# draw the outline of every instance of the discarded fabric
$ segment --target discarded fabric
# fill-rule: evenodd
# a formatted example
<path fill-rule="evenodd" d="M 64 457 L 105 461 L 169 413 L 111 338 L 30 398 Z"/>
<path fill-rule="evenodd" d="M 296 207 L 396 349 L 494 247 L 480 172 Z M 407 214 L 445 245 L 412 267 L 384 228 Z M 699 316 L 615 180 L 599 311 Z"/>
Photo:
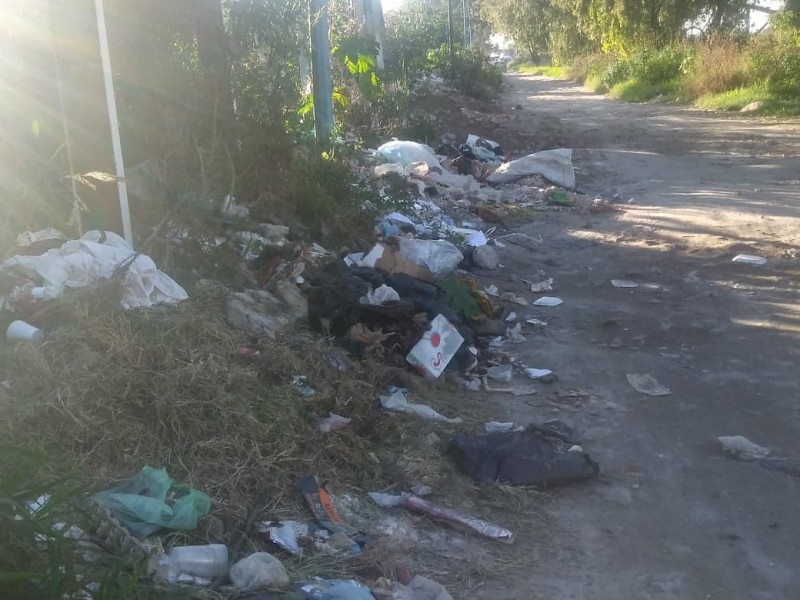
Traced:
<path fill-rule="evenodd" d="M 439 421 L 452 424 L 458 424 L 462 422 L 461 417 L 453 418 L 447 418 L 442 415 L 427 405 L 408 402 L 403 390 L 396 390 L 388 396 L 380 395 L 380 402 L 382 407 L 387 410 L 414 414 L 430 420 Z"/>
<path fill-rule="evenodd" d="M 2 272 L 41 279 L 41 286 L 33 289 L 32 296 L 42 299 L 54 299 L 60 296 L 65 289 L 85 287 L 101 280 L 110 278 L 117 273 L 122 274 L 123 291 L 122 306 L 127 309 L 148 307 L 162 303 L 169 304 L 179 302 L 189 297 L 184 289 L 168 276 L 157 268 L 155 264 L 148 256 L 135 253 L 123 238 L 112 232 L 93 231 L 86 232 L 80 239 L 67 241 L 60 248 L 50 250 L 39 256 L 29 256 L 17 255 L 5 261 L 0 267 Z"/>
<path fill-rule="evenodd" d="M 478 437 L 458 436 L 449 444 L 449 454 L 462 472 L 480 482 L 501 482 L 518 485 L 541 485 L 548 486 L 565 484 L 595 477 L 599 472 L 599 466 L 584 452 L 566 450 L 575 443 L 559 432 L 545 426 L 530 425 L 523 432 L 493 433 Z"/>
<path fill-rule="evenodd" d="M 535 153 L 503 164 L 486 179 L 491 184 L 512 183 L 524 177 L 532 175 L 540 175 L 557 185 L 569 189 L 575 189 L 575 178 L 572 160 L 572 150 L 562 148 Z"/>

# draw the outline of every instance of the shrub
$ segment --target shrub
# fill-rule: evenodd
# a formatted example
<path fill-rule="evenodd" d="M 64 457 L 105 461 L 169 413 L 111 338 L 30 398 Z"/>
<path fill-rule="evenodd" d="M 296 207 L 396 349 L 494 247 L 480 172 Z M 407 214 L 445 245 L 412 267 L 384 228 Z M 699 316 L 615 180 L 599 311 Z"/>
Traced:
<path fill-rule="evenodd" d="M 454 48 L 453 62 L 451 66 L 449 47 L 445 44 L 436 49 L 429 51 L 427 57 L 427 65 L 430 70 L 442 76 L 446 82 L 465 94 L 477 97 L 488 97 L 494 95 L 499 89 L 502 83 L 502 71 L 497 67 L 489 63 L 488 58 L 481 53 L 458 46 Z"/>
<path fill-rule="evenodd" d="M 701 42 L 697 47 L 696 53 L 690 65 L 687 84 L 692 93 L 696 96 L 721 93 L 745 85 L 748 79 L 746 58 L 739 43 L 729 37 L 715 37 Z"/>
<path fill-rule="evenodd" d="M 678 44 L 669 46 L 657 51 L 644 50 L 636 53 L 630 60 L 630 73 L 633 78 L 654 84 L 667 82 L 675 79 L 680 76 L 691 55 L 690 47 Z"/>
<path fill-rule="evenodd" d="M 800 18 L 791 12 L 786 12 L 773 20 L 771 30 L 759 36 L 752 42 L 749 54 L 754 76 L 759 80 L 764 82 L 773 92 L 796 94 L 800 93 L 800 26 L 796 25 Z"/>

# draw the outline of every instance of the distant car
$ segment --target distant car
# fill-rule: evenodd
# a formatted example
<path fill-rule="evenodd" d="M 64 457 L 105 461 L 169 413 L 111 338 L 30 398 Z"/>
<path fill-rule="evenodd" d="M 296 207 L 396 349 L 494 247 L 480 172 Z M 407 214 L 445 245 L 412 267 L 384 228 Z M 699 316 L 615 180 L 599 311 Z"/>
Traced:
<path fill-rule="evenodd" d="M 491 64 L 500 68 L 504 71 L 508 69 L 508 65 L 513 61 L 513 57 L 510 53 L 506 52 L 494 52 L 490 54 L 490 60 Z"/>

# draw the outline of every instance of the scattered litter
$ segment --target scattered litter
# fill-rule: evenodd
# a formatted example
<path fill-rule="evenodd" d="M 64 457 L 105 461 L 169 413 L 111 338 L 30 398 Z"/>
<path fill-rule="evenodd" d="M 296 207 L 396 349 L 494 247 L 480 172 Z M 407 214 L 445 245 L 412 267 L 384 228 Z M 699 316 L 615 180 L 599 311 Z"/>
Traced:
<path fill-rule="evenodd" d="M 500 292 L 497 286 L 493 284 L 485 288 L 484 287 L 484 292 L 493 297 L 498 297 L 500 296 Z"/>
<path fill-rule="evenodd" d="M 373 268 L 377 268 L 392 274 L 404 273 L 411 276 L 428 281 L 432 281 L 434 277 L 430 270 L 403 257 L 401 253 L 393 247 L 383 244 L 376 244 L 369 253 L 366 254 L 359 265 Z"/>
<path fill-rule="evenodd" d="M 752 460 L 764 458 L 770 454 L 770 450 L 752 442 L 744 436 L 736 435 L 738 436 L 720 436 L 718 439 L 722 445 L 724 452 L 735 458 L 742 460 Z"/>
<path fill-rule="evenodd" d="M 732 262 L 739 263 L 761 266 L 768 262 L 767 258 L 755 255 L 745 254 L 739 254 L 732 259 Z"/>
<path fill-rule="evenodd" d="M 464 386 L 466 390 L 471 391 L 480 391 L 481 389 L 482 383 L 480 379 L 466 379 L 468 380 L 463 380 Z"/>
<path fill-rule="evenodd" d="M 611 282 L 612 286 L 616 288 L 638 288 L 639 286 L 637 283 L 629 280 L 612 279 Z"/>
<path fill-rule="evenodd" d="M 309 533 L 308 525 L 294 521 L 285 521 L 276 523 L 260 523 L 257 527 L 258 532 L 262 534 L 269 534 L 269 540 L 273 543 L 295 556 L 302 556 L 303 550 L 299 542 L 299 538 L 307 537 Z"/>
<path fill-rule="evenodd" d="M 358 266 L 363 262 L 365 257 L 365 253 L 361 252 L 359 253 L 355 253 L 347 254 L 343 259 L 344 263 L 349 267 Z"/>
<path fill-rule="evenodd" d="M 491 184 L 512 183 L 524 177 L 532 175 L 541 175 L 553 183 L 567 189 L 575 189 L 575 178 L 572 160 L 572 150 L 563 148 L 538 152 L 503 164 L 486 179 Z"/>
<path fill-rule="evenodd" d="M 429 515 L 434 518 L 470 528 L 484 536 L 497 541 L 510 543 L 513 539 L 513 535 L 510 531 L 481 519 L 464 515 L 413 495 L 405 493 L 399 495 L 383 493 L 369 493 L 370 497 L 381 507 L 390 507 L 403 505 L 413 511 Z"/>
<path fill-rule="evenodd" d="M 237 562 L 230 568 L 229 576 L 235 588 L 242 591 L 283 589 L 289 586 L 290 580 L 286 569 L 279 559 L 266 552 L 256 552 Z"/>
<path fill-rule="evenodd" d="M 309 582 L 301 582 L 299 590 L 306 600 L 374 600 L 373 596 L 368 588 L 353 580 L 326 580 L 316 579 Z"/>
<path fill-rule="evenodd" d="M 489 242 L 484 232 L 478 231 L 469 235 L 466 245 L 471 246 L 476 248 L 485 246 Z M 457 228 L 453 230 L 457 233 L 461 231 L 470 231 Z"/>
<path fill-rule="evenodd" d="M 327 433 L 337 431 L 347 426 L 351 421 L 351 419 L 330 412 L 329 415 L 320 419 L 318 428 L 321 433 Z"/>
<path fill-rule="evenodd" d="M 527 338 L 521 334 L 522 328 L 522 323 L 517 323 L 514 327 L 510 328 L 506 331 L 505 338 L 509 343 L 515 343 L 513 344 L 523 343 L 527 342 Z"/>
<path fill-rule="evenodd" d="M 627 380 L 631 386 L 639 392 L 645 394 L 652 396 L 663 396 L 672 394 L 671 390 L 661 385 L 651 374 L 643 374 L 635 373 L 626 375 Z"/>
<path fill-rule="evenodd" d="M 430 329 L 424 333 L 422 338 L 411 350 L 406 358 L 408 362 L 429 377 L 435 379 L 439 377 L 464 342 L 463 338 L 456 329 L 442 314 L 435 316 L 430 325 Z"/>
<path fill-rule="evenodd" d="M 318 523 L 332 534 L 341 533 L 349 536 L 355 533 L 354 529 L 350 527 L 343 521 L 335 507 L 332 500 L 325 487 L 320 486 L 316 478 L 312 475 L 308 475 L 301 478 L 296 484 L 299 491 Z M 347 550 L 349 554 L 355 555 L 361 552 L 360 546 L 354 541 L 350 540 L 350 544 Z"/>
<path fill-rule="evenodd" d="M 554 279 L 550 278 L 545 278 L 539 281 L 531 282 L 526 281 L 526 283 L 529 283 L 530 287 L 532 293 L 540 293 L 552 291 Z"/>
<path fill-rule="evenodd" d="M 154 469 L 146 465 L 142 471 L 118 486 L 92 495 L 91 500 L 110 511 L 113 517 L 117 519 L 136 537 L 143 539 L 161 529 L 190 530 L 195 528 L 199 519 L 207 514 L 211 507 L 211 500 L 206 494 L 183 484 L 175 484 L 164 469 Z"/>
<path fill-rule="evenodd" d="M 800 258 L 800 249 L 796 248 L 792 248 L 785 251 L 786 254 L 789 258 L 794 259 Z"/>
<path fill-rule="evenodd" d="M 472 260 L 477 267 L 487 270 L 495 270 L 499 264 L 499 259 L 496 251 L 492 246 L 485 245 L 474 248 L 472 255 Z"/>
<path fill-rule="evenodd" d="M 423 162 L 431 167 L 440 168 L 440 164 L 433 151 L 430 147 L 413 141 L 407 141 L 393 140 L 382 145 L 376 150 L 377 154 L 389 162 L 404 166 L 408 166 L 418 162 Z"/>
<path fill-rule="evenodd" d="M 499 297 L 503 300 L 511 302 L 521 306 L 528 306 L 528 302 L 527 299 L 520 297 L 515 294 L 511 292 L 506 292 Z"/>
<path fill-rule="evenodd" d="M 19 234 L 16 239 L 16 244 L 18 248 L 27 250 L 23 254 L 39 254 L 52 248 L 60 246 L 66 241 L 66 237 L 61 231 L 54 228 L 47 228 L 34 232 L 29 231 Z"/>
<path fill-rule="evenodd" d="M 228 318 L 233 326 L 256 338 L 267 338 L 274 339 L 298 320 L 307 316 L 307 304 L 302 295 L 297 299 L 299 303 L 293 307 L 289 306 L 276 296 L 266 290 L 256 289 L 249 289 L 242 292 L 235 292 L 227 301 L 227 312 Z M 297 289 L 293 284 L 286 283 Z M 288 287 L 283 288 L 288 291 Z"/>
<path fill-rule="evenodd" d="M 539 298 L 534 302 L 533 301 L 533 306 L 554 307 L 563 304 L 563 300 L 557 297 L 544 296 Z"/>
<path fill-rule="evenodd" d="M 536 387 L 531 384 L 526 385 L 522 385 L 511 388 L 511 394 L 515 396 L 526 396 L 536 394 L 538 391 Z"/>
<path fill-rule="evenodd" d="M 41 330 L 26 322 L 21 320 L 15 320 L 8 325 L 6 336 L 8 340 L 26 341 L 38 344 L 44 341 L 44 334 Z"/>
<path fill-rule="evenodd" d="M 311 397 L 316 394 L 316 390 L 308 384 L 308 376 L 297 375 L 292 377 L 292 384 L 298 391 L 302 397 Z"/>
<path fill-rule="evenodd" d="M 227 575 L 228 569 L 228 548 L 223 544 L 207 544 L 209 545 L 185 546 L 174 546 L 165 554 L 158 558 L 158 570 L 160 577 L 172 584 L 183 583 L 191 583 L 197 585 L 209 585 L 213 579 Z"/>
<path fill-rule="evenodd" d="M 453 598 L 441 584 L 422 576 L 416 575 L 408 585 L 414 595 L 414 600 L 453 600 Z"/>
<path fill-rule="evenodd" d="M 487 377 L 495 381 L 504 382 L 509 382 L 513 379 L 512 365 L 498 365 L 487 368 Z"/>
<path fill-rule="evenodd" d="M 599 466 L 583 451 L 568 451 L 576 443 L 556 428 L 547 425 L 531 425 L 522 432 L 493 433 L 478 437 L 458 436 L 451 442 L 448 451 L 458 468 L 467 475 L 480 482 L 500 482 L 518 485 L 561 485 L 595 477 L 599 472 Z"/>
<path fill-rule="evenodd" d="M 451 424 L 458 424 L 462 422 L 461 417 L 453 418 L 447 418 L 442 415 L 427 405 L 408 402 L 403 390 L 396 390 L 388 396 L 380 396 L 380 401 L 381 405 L 384 409 L 396 412 L 411 413 L 422 417 L 431 420 L 439 421 Z"/>
<path fill-rule="evenodd" d="M 526 323 L 538 328 L 544 328 L 547 326 L 547 322 L 537 318 L 526 319 Z"/>
<path fill-rule="evenodd" d="M 506 316 L 505 321 L 508 322 L 512 322 L 517 321 L 518 317 L 517 313 L 512 311 Z"/>
<path fill-rule="evenodd" d="M 524 428 L 520 426 L 516 428 L 513 422 L 488 422 L 484 424 L 485 433 L 503 433 L 513 431 L 523 431 Z"/>
<path fill-rule="evenodd" d="M 530 379 L 535 380 L 539 380 L 553 375 L 553 371 L 549 369 L 525 368 L 525 373 Z"/>
<path fill-rule="evenodd" d="M 42 285 L 29 291 L 33 299 L 57 299 L 67 288 L 82 288 L 104 279 L 108 279 L 117 274 L 121 274 L 123 291 L 122 306 L 127 309 L 150 307 L 157 304 L 173 304 L 189 298 L 184 289 L 168 276 L 157 268 L 154 262 L 147 255 L 135 253 L 123 238 L 112 232 L 92 231 L 86 233 L 80 239 L 67 241 L 57 249 L 52 249 L 39 256 L 17 255 L 0 264 L 0 272 L 37 279 Z"/>
<path fill-rule="evenodd" d="M 411 490 L 413 494 L 420 497 L 424 497 L 432 495 L 433 491 L 431 487 L 426 485 L 416 485 L 411 487 Z"/>
<path fill-rule="evenodd" d="M 392 288 L 384 284 L 383 284 L 373 291 L 370 291 L 359 300 L 361 304 L 377 305 L 380 306 L 385 305 L 391 302 L 400 302 L 400 296 L 398 292 Z"/>
<path fill-rule="evenodd" d="M 400 255 L 406 260 L 419 266 L 424 267 L 433 273 L 434 277 L 440 278 L 452 273 L 464 258 L 460 250 L 451 243 L 441 240 L 434 240 L 410 239 L 402 238 L 400 242 Z"/>

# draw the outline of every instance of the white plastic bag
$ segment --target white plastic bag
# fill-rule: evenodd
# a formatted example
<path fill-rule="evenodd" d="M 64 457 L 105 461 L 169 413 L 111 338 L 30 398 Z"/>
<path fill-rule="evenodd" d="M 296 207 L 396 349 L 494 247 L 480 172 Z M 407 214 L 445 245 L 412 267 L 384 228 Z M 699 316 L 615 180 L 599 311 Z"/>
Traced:
<path fill-rule="evenodd" d="M 438 240 L 404 239 L 400 240 L 400 253 L 403 258 L 418 265 L 423 266 L 430 270 L 436 278 L 443 277 L 453 272 L 464 258 L 462 252 L 455 246 L 449 242 Z"/>
<path fill-rule="evenodd" d="M 435 154 L 431 148 L 425 145 L 416 142 L 410 141 L 393 140 L 382 145 L 376 150 L 377 154 L 389 162 L 406 166 L 416 162 L 423 162 L 432 167 L 439 167 L 441 166 Z"/>
<path fill-rule="evenodd" d="M 572 149 L 561 148 L 534 153 L 503 164 L 486 179 L 491 184 L 512 183 L 524 177 L 532 175 L 540 175 L 557 185 L 569 189 L 575 189 L 575 178 L 572 160 Z"/>

